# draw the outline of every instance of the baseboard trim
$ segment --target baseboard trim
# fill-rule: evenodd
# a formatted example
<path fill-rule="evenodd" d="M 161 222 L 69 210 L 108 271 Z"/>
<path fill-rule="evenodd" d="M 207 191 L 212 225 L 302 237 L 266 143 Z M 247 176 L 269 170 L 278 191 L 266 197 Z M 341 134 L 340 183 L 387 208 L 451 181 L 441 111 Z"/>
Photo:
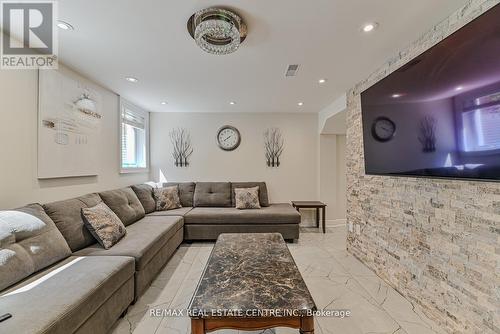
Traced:
<path fill-rule="evenodd" d="M 332 228 L 335 227 L 345 227 L 347 223 L 346 220 L 347 219 L 329 219 L 331 220 L 326 220 L 325 223 L 326 227 Z M 305 220 L 307 221 L 302 221 L 301 226 L 304 227 L 315 227 L 316 222 L 315 221 Z M 322 223 L 320 221 L 320 227 Z"/>
<path fill-rule="evenodd" d="M 325 223 L 327 227 L 345 227 L 347 223 L 346 219 L 335 219 L 333 220 L 326 220 Z"/>

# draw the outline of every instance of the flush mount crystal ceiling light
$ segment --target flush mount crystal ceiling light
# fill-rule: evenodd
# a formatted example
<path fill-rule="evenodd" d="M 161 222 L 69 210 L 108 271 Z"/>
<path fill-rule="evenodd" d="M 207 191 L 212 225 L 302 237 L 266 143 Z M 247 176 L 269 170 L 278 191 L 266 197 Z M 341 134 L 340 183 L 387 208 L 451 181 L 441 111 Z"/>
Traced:
<path fill-rule="evenodd" d="M 195 40 L 198 46 L 203 50 L 209 53 L 217 55 L 222 55 L 229 54 L 237 50 L 246 37 L 247 32 L 247 28 L 241 17 L 231 11 L 224 9 L 215 7 L 211 7 L 197 12 L 190 17 L 187 23 L 187 28 L 190 34 Z"/>

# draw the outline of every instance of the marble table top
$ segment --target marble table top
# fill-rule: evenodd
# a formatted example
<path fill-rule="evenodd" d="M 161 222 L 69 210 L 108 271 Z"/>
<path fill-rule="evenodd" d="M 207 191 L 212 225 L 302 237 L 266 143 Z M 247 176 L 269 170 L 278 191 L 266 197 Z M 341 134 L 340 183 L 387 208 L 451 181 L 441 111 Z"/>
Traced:
<path fill-rule="evenodd" d="M 316 311 L 316 306 L 306 285 L 280 233 L 241 233 L 239 234 L 221 234 L 211 254 L 189 306 L 189 310 L 192 318 L 206 318 L 223 316 L 242 317 L 287 316 L 306 315 L 309 311 Z"/>

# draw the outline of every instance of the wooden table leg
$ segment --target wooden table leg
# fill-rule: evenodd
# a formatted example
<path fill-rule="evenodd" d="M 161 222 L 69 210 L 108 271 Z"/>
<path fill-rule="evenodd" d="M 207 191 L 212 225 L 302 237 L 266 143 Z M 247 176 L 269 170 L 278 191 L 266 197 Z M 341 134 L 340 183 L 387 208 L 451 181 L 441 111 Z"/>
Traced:
<path fill-rule="evenodd" d="M 313 316 L 309 316 L 307 317 L 303 317 L 301 318 L 301 322 L 300 333 L 303 334 L 314 334 L 314 318 Z"/>
<path fill-rule="evenodd" d="M 204 320 L 202 319 L 191 319 L 191 333 L 194 334 L 203 334 L 207 333 L 205 331 Z"/>
<path fill-rule="evenodd" d="M 316 208 L 316 227 L 319 228 L 319 219 L 320 221 L 319 212 L 319 208 Z"/>
<path fill-rule="evenodd" d="M 326 207 L 323 207 L 322 210 L 322 219 L 323 233 L 326 233 Z"/>

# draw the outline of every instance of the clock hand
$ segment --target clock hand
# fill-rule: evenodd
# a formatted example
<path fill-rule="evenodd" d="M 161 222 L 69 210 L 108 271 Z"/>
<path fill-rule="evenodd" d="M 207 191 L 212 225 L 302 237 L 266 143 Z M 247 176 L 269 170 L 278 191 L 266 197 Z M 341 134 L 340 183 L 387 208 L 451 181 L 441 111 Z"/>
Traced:
<path fill-rule="evenodd" d="M 229 136 L 224 139 L 223 140 L 224 142 L 231 138 L 231 136 Z"/>

